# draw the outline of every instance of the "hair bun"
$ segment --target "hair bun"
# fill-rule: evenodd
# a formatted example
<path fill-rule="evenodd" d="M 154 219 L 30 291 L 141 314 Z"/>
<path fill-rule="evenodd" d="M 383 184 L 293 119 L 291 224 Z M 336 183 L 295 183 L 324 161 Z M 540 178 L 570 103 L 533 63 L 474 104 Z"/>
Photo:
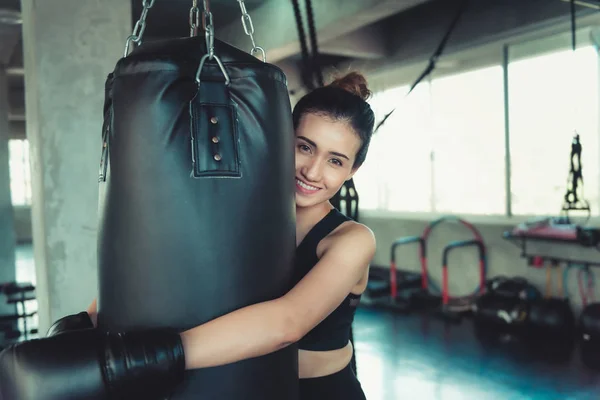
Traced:
<path fill-rule="evenodd" d="M 343 89 L 351 93 L 360 97 L 366 101 L 372 94 L 367 85 L 367 81 L 365 77 L 361 74 L 357 72 L 351 72 L 343 76 L 338 78 L 331 82 L 329 86 L 336 87 Z"/>

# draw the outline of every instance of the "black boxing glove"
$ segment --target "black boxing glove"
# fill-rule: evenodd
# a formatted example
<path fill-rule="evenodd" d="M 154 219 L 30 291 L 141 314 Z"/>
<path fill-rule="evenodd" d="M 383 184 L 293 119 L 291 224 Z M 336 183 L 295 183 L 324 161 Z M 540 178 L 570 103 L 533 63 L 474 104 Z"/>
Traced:
<path fill-rule="evenodd" d="M 7 348 L 0 353 L 0 400 L 58 400 L 81 399 L 95 400 L 118 399 L 165 399 L 184 378 L 185 360 L 183 346 L 178 333 L 165 330 L 154 330 L 126 333 L 104 333 L 97 329 L 88 329 L 79 331 L 68 332 L 47 338 L 18 343 Z"/>
<path fill-rule="evenodd" d="M 88 313 L 84 311 L 77 314 L 69 315 L 62 318 L 56 321 L 49 329 L 46 336 L 54 336 L 62 333 L 86 329 L 91 329 L 95 327 Z"/>

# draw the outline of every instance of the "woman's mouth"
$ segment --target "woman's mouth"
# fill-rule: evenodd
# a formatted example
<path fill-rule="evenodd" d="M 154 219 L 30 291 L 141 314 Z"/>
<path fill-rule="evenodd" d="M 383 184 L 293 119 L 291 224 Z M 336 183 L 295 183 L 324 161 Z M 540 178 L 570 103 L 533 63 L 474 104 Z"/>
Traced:
<path fill-rule="evenodd" d="M 298 191 L 303 194 L 307 194 L 308 195 L 313 194 L 320 190 L 320 188 L 315 187 L 308 184 L 298 179 L 296 179 L 296 185 L 297 191 Z"/>

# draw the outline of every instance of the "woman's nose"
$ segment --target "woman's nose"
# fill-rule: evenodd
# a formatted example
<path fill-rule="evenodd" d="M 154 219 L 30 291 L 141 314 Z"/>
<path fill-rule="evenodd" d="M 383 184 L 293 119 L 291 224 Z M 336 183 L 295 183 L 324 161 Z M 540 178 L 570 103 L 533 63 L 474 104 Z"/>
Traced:
<path fill-rule="evenodd" d="M 312 181 L 316 181 L 320 180 L 322 174 L 322 170 L 321 163 L 317 160 L 312 160 L 311 162 L 306 165 L 304 173 L 306 178 Z"/>

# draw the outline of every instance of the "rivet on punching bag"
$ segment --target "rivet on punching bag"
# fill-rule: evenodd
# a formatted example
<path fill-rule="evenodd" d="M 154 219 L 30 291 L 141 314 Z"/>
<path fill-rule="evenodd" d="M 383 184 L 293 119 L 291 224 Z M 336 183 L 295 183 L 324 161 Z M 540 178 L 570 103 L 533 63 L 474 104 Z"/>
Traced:
<path fill-rule="evenodd" d="M 103 135 L 107 144 L 102 153 L 99 248 L 99 328 L 109 331 L 170 327 L 183 331 L 245 306 L 280 297 L 292 287 L 295 246 L 294 166 L 294 134 L 286 78 L 281 70 L 223 42 L 214 40 L 214 58 L 203 36 L 145 43 L 118 62 L 106 82 L 105 119 Z M 268 400 L 298 398 L 297 347 L 293 345 L 275 353 L 220 367 L 187 371 L 185 381 L 171 399 Z"/>

